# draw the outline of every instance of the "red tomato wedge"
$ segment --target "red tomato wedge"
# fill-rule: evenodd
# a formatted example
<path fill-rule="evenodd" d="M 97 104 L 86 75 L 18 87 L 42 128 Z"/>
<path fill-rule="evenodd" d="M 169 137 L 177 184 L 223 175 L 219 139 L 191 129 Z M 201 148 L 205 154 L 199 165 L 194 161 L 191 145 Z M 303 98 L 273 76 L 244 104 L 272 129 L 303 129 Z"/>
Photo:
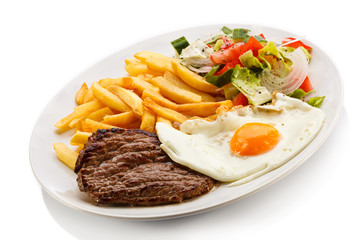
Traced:
<path fill-rule="evenodd" d="M 221 49 L 227 49 L 233 46 L 234 44 L 234 42 L 225 36 L 222 36 L 219 38 L 223 40 L 223 42 L 220 48 Z"/>
<path fill-rule="evenodd" d="M 257 57 L 258 55 L 258 49 L 259 51 L 262 47 L 263 48 L 262 44 L 255 39 L 254 37 L 250 37 L 246 44 L 242 47 L 235 50 L 234 50 L 238 56 L 238 57 L 249 50 L 252 50 L 254 56 Z"/>
<path fill-rule="evenodd" d="M 236 59 L 237 61 L 239 57 L 240 56 L 249 50 L 252 50 L 254 56 L 257 57 L 258 55 L 258 50 L 262 48 L 264 48 L 263 47 L 260 42 L 257 41 L 254 37 L 250 37 L 246 44 L 245 45 L 242 41 L 241 43 L 237 43 L 226 49 L 222 49 L 218 51 L 211 54 L 210 56 L 210 60 L 215 64 L 225 64 L 231 62 L 232 62 Z"/>
<path fill-rule="evenodd" d="M 313 88 L 308 76 L 307 76 L 302 84 L 299 88 L 305 91 L 305 92 L 309 92 L 309 91 L 313 90 Z"/>
<path fill-rule="evenodd" d="M 309 51 L 313 50 L 312 49 L 310 46 L 306 45 L 301 41 L 300 40 L 287 44 L 285 43 L 296 40 L 296 38 L 290 37 L 289 37 L 282 41 L 282 43 L 283 45 L 288 47 L 297 48 L 301 46 L 308 50 Z"/>
<path fill-rule="evenodd" d="M 245 43 L 238 43 L 236 44 L 235 44 L 229 48 L 220 50 L 211 54 L 210 56 L 210 60 L 215 64 L 225 64 L 234 60 L 234 59 L 238 59 L 239 55 L 235 54 L 237 53 L 237 49 L 241 48 L 244 44 Z"/>
<path fill-rule="evenodd" d="M 240 92 L 239 94 L 234 97 L 233 102 L 234 106 L 240 105 L 244 106 L 248 105 L 248 101 L 247 97 Z"/>

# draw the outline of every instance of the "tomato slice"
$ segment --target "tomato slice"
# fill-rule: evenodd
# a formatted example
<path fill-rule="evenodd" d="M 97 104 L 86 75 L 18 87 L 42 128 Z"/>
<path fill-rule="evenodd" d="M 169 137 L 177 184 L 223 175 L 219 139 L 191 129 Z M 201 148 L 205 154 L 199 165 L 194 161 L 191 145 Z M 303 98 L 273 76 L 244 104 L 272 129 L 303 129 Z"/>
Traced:
<path fill-rule="evenodd" d="M 299 88 L 305 91 L 305 92 L 309 92 L 309 91 L 313 90 L 313 88 L 308 76 L 307 76 L 302 84 Z"/>
<path fill-rule="evenodd" d="M 244 106 L 248 105 L 248 101 L 247 97 L 240 92 L 240 93 L 235 96 L 233 100 L 234 107 L 235 106 L 240 105 Z"/>
<path fill-rule="evenodd" d="M 211 54 L 210 56 L 210 60 L 215 64 L 225 64 L 239 58 L 241 55 L 249 50 L 252 50 L 254 56 L 257 57 L 258 55 L 258 49 L 259 51 L 263 47 L 260 42 L 257 41 L 254 37 L 250 37 L 246 44 L 243 43 L 243 42 L 235 44 L 232 46 L 226 49 L 222 49 L 218 51 Z"/>
<path fill-rule="evenodd" d="M 235 52 L 238 57 L 249 50 L 252 50 L 254 56 L 257 57 L 258 55 L 258 49 L 259 51 L 263 47 L 260 42 L 257 41 L 254 37 L 250 37 L 246 44 L 241 48 L 234 49 Z"/>
<path fill-rule="evenodd" d="M 220 49 L 227 49 L 233 46 L 234 44 L 234 42 L 227 37 L 226 36 L 222 36 L 219 38 L 223 40 L 223 44 L 221 45 Z"/>
<path fill-rule="evenodd" d="M 240 50 L 238 50 L 240 47 L 241 49 L 244 44 L 245 43 L 238 43 L 226 49 L 222 49 L 211 54 L 210 56 L 210 60 L 215 64 L 225 64 L 234 60 L 238 58 L 240 56 L 236 53 Z"/>

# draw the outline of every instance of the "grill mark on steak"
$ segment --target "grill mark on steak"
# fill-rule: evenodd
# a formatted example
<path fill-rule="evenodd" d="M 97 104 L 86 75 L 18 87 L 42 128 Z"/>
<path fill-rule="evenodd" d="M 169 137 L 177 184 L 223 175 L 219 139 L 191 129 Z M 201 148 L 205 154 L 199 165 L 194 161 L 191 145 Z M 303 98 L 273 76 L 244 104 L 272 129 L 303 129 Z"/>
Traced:
<path fill-rule="evenodd" d="M 78 185 L 80 190 L 85 192 L 89 197 L 97 203 L 104 204 L 122 204 L 136 206 L 140 205 L 145 206 L 149 206 L 181 202 L 185 199 L 192 198 L 206 193 L 212 189 L 214 185 L 213 180 L 206 176 L 189 169 L 172 161 L 160 147 L 160 142 L 155 133 L 150 132 L 138 129 L 127 129 L 114 128 L 112 129 L 104 129 L 96 131 L 90 136 L 88 141 L 80 152 L 75 167 L 75 171 L 78 175 L 77 179 Z"/>

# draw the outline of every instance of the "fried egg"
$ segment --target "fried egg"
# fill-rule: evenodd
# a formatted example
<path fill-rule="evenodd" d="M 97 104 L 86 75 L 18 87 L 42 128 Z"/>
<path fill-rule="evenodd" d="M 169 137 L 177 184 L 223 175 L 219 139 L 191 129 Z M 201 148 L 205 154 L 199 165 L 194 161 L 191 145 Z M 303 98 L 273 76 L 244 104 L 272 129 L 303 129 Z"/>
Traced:
<path fill-rule="evenodd" d="M 217 119 L 212 122 L 201 119 L 188 120 L 181 124 L 180 131 L 164 123 L 157 123 L 156 130 L 161 143 L 161 147 L 170 157 L 174 161 L 222 182 L 230 182 L 229 186 L 236 186 L 252 180 L 284 164 L 305 148 L 317 135 L 325 121 L 325 114 L 321 109 L 315 108 L 300 100 L 292 98 L 280 93 L 276 93 L 271 104 L 263 106 L 235 108 L 219 115 Z"/>

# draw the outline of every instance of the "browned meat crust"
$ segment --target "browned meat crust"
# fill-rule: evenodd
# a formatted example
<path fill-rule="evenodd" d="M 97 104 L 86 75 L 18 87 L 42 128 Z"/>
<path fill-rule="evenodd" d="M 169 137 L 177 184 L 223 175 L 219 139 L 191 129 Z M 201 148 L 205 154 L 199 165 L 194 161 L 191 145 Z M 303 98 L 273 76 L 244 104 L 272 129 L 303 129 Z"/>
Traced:
<path fill-rule="evenodd" d="M 195 197 L 208 192 L 213 188 L 214 183 L 210 178 L 173 162 L 160 148 L 160 143 L 156 134 L 138 129 L 125 129 L 113 128 L 115 129 L 99 130 L 91 135 L 83 150 L 81 150 L 75 166 L 75 171 L 78 175 L 77 179 L 80 190 L 85 192 L 91 199 L 98 203 L 105 204 L 122 204 L 135 206 L 139 205 L 148 206 L 182 202 L 183 200 Z"/>

